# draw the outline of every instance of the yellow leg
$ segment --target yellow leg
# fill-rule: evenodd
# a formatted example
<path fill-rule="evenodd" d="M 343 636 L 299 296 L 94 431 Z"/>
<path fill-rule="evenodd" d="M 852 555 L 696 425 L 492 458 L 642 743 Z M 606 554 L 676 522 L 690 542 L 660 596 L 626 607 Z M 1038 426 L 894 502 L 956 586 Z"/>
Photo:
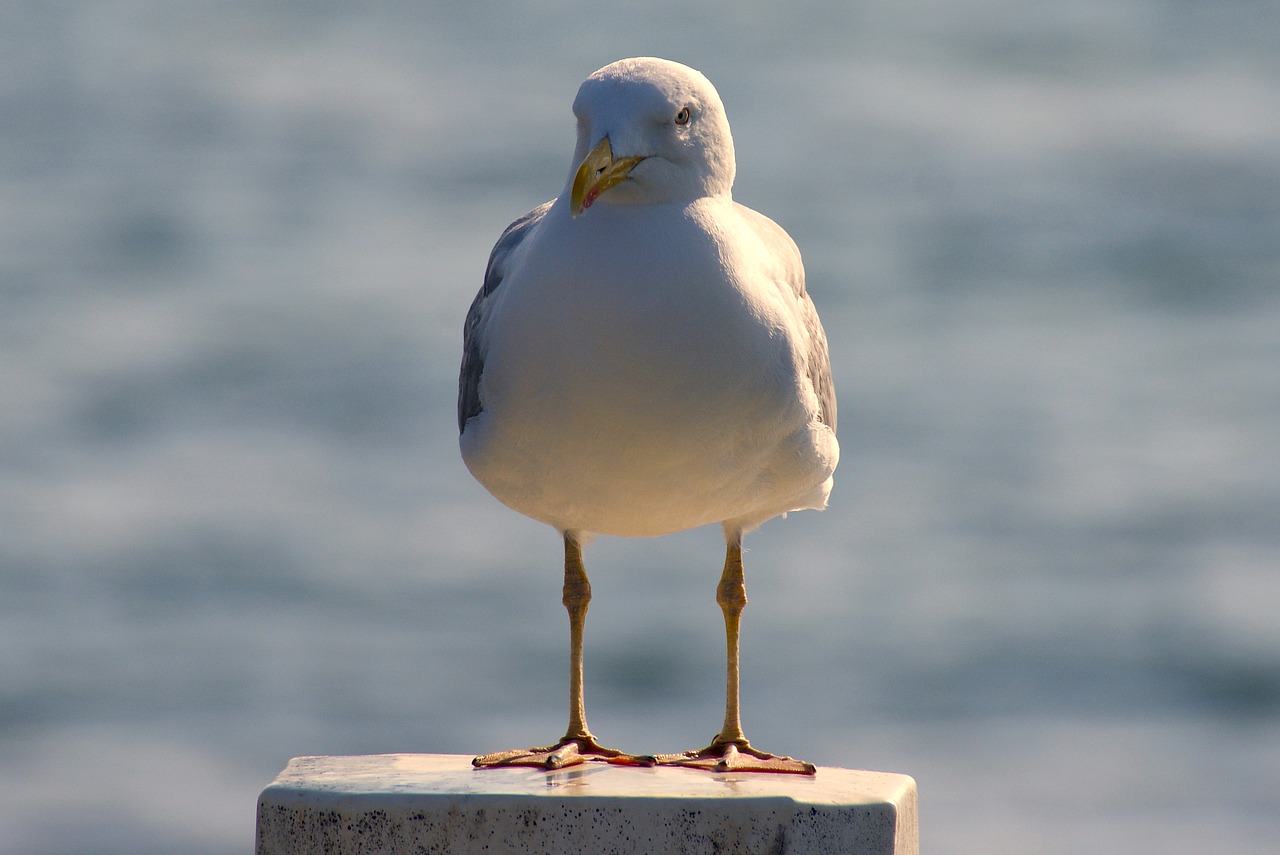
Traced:
<path fill-rule="evenodd" d="M 741 725 L 739 695 L 740 673 L 740 649 L 739 640 L 741 616 L 747 602 L 739 536 L 728 543 L 724 569 L 718 586 L 716 599 L 723 613 L 726 630 L 727 663 L 725 716 L 723 727 L 714 742 L 718 744 L 747 744 Z"/>
<path fill-rule="evenodd" d="M 565 735 L 555 745 L 538 748 L 507 750 L 473 758 L 473 765 L 479 768 L 510 766 L 533 766 L 552 770 L 579 764 L 587 760 L 597 760 L 624 765 L 655 765 L 652 757 L 632 755 L 601 746 L 589 731 L 585 716 L 583 653 L 585 619 L 591 596 L 591 587 L 583 564 L 580 544 L 574 532 L 564 532 L 565 564 L 562 601 L 568 612 L 570 625 L 570 667 L 569 722 Z"/>
<path fill-rule="evenodd" d="M 725 715 L 722 729 L 707 748 L 675 755 L 657 755 L 659 764 L 691 767 L 720 772 L 738 771 L 747 772 L 776 772 L 811 775 L 816 774 L 816 767 L 809 763 L 753 749 L 742 730 L 740 714 L 740 626 L 742 613 L 747 603 L 741 548 L 741 532 L 726 531 L 727 544 L 725 566 L 718 586 L 716 599 L 723 613 L 726 631 L 727 666 Z"/>
<path fill-rule="evenodd" d="M 567 532 L 565 538 L 565 566 L 562 602 L 568 612 L 570 624 L 570 675 L 569 724 L 563 740 L 583 739 L 592 740 L 585 717 L 583 652 L 585 619 L 591 596 L 591 587 L 583 564 L 580 544 Z"/>

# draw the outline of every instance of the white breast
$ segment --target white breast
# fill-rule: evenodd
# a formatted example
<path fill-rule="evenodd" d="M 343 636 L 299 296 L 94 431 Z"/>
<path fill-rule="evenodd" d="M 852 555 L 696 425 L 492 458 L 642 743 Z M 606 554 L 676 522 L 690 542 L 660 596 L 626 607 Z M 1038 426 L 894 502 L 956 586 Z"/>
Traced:
<path fill-rule="evenodd" d="M 783 272 L 764 247 L 724 234 L 736 224 L 730 201 L 703 199 L 674 217 L 673 206 L 605 206 L 576 221 L 554 207 L 514 259 L 487 317 L 485 362 L 479 390 L 484 411 L 469 422 L 461 440 L 464 459 L 475 477 L 511 508 L 559 528 L 629 536 L 657 535 L 722 520 L 741 520 L 748 527 L 787 510 L 824 506 L 837 456 L 834 434 L 816 420 L 816 401 L 805 374 L 798 324 L 786 290 L 767 280 Z"/>

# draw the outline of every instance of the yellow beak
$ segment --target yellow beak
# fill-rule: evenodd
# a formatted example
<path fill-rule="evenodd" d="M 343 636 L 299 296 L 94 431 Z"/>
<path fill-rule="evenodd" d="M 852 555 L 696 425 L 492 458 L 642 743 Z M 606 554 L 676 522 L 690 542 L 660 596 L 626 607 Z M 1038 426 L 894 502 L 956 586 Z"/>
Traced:
<path fill-rule="evenodd" d="M 627 157 L 614 160 L 609 139 L 606 135 L 584 159 L 576 172 L 571 189 L 571 215 L 576 217 L 593 204 L 601 194 L 626 179 L 633 168 L 645 158 L 641 157 Z"/>

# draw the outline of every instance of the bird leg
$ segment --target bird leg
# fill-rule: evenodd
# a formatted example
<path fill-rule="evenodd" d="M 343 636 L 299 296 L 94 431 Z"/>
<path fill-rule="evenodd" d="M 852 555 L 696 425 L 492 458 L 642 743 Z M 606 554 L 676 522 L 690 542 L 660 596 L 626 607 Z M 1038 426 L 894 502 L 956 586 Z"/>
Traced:
<path fill-rule="evenodd" d="M 728 537 L 725 566 L 717 590 L 717 601 L 723 612 L 726 629 L 727 665 L 725 719 L 721 730 L 707 748 L 672 755 L 656 755 L 659 765 L 684 766 L 719 772 L 778 772 L 811 775 L 816 773 L 815 765 L 788 757 L 775 755 L 752 748 L 741 727 L 739 697 L 739 637 L 741 616 L 747 602 L 741 551 L 741 533 L 735 532 Z"/>
<path fill-rule="evenodd" d="M 632 755 L 600 745 L 588 729 L 585 713 L 583 665 L 583 643 L 585 619 L 591 596 L 591 588 L 582 559 L 581 547 L 573 532 L 565 532 L 565 569 L 562 601 L 568 612 L 570 624 L 570 678 L 569 723 L 565 734 L 555 745 L 538 748 L 509 750 L 475 757 L 472 762 L 478 768 L 505 766 L 531 766 L 553 770 L 582 763 L 587 760 L 597 760 L 622 765 L 652 766 L 655 762 L 652 757 Z"/>

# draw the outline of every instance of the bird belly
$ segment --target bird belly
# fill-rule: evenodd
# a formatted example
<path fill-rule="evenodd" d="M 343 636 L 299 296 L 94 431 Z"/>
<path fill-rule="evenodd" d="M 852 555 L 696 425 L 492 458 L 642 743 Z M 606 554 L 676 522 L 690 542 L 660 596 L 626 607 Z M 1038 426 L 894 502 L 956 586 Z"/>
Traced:
<path fill-rule="evenodd" d="M 561 375 L 572 387 L 544 388 L 538 396 L 489 408 L 469 423 L 463 438 L 464 458 L 476 478 L 504 503 L 529 516 L 559 528 L 625 536 L 653 536 L 756 514 L 768 506 L 766 518 L 795 508 L 788 501 L 826 479 L 830 474 L 792 465 L 813 458 L 811 428 L 799 407 L 787 407 L 764 393 L 750 401 L 745 415 L 741 396 L 732 408 L 717 405 L 714 395 L 688 401 L 674 397 L 691 386 L 688 375 L 674 388 L 657 375 L 646 389 L 633 384 L 625 395 L 592 372 L 584 376 Z M 594 386 L 598 395 L 583 394 Z"/>

